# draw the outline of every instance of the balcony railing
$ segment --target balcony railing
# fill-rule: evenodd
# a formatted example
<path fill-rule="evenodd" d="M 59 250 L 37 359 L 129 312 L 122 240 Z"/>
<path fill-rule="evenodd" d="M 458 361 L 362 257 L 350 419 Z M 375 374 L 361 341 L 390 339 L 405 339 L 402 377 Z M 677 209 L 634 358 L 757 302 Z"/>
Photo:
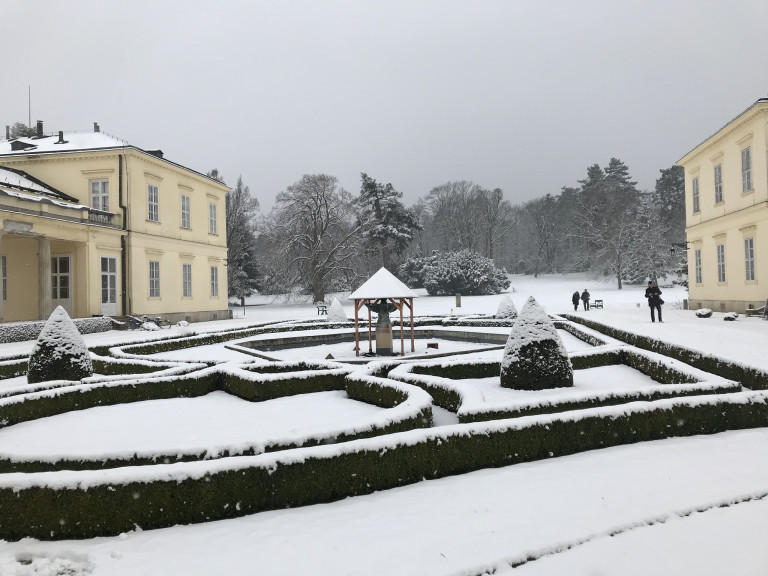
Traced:
<path fill-rule="evenodd" d="M 116 214 L 91 208 L 88 211 L 88 220 L 93 223 L 109 225 L 116 225 Z"/>

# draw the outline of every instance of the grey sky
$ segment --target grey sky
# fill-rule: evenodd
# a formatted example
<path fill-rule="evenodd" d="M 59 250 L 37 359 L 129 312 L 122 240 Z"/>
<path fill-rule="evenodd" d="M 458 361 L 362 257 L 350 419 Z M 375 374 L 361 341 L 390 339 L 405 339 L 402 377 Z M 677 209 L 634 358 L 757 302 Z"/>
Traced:
<path fill-rule="evenodd" d="M 641 188 L 652 189 L 658 173 L 768 91 L 767 39 L 768 4 L 765 0 L 527 1 L 430 0 L 348 1 L 161 1 L 1 0 L 0 11 L 6 55 L 0 76 L 0 123 L 27 121 L 27 86 L 32 85 L 32 121 L 43 119 L 46 131 L 89 129 L 96 120 L 104 131 L 145 149 L 162 148 L 169 159 L 203 172 L 217 166 L 231 186 L 239 174 L 267 210 L 275 195 L 306 173 L 327 173 L 338 177 L 341 185 L 357 195 L 361 171 L 404 192 L 408 205 L 445 181 L 466 179 L 490 188 L 500 187 L 514 204 L 576 184 L 593 162 L 605 167 L 612 155 L 624 160 Z"/>

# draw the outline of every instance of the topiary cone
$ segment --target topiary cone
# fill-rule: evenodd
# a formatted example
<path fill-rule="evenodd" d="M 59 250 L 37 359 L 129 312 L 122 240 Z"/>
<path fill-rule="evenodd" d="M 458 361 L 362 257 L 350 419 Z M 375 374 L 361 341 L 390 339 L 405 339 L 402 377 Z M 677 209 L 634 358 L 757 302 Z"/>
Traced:
<path fill-rule="evenodd" d="M 29 359 L 27 379 L 29 383 L 43 382 L 53 380 L 67 380 L 78 381 L 93 374 L 91 358 L 82 336 L 63 307 L 58 306 L 53 312 L 45 324 L 34 346 Z"/>
<path fill-rule="evenodd" d="M 534 298 L 530 297 L 521 311 L 510 333 L 503 355 L 500 374 L 501 386 L 521 390 L 538 390 L 573 386 L 573 368 L 561 339 L 552 321 Z"/>

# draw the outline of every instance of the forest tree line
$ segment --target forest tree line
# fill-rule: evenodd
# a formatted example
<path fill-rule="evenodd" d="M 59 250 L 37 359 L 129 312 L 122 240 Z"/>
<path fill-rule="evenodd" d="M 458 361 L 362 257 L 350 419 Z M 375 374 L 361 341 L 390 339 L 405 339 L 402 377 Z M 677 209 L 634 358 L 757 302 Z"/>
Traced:
<path fill-rule="evenodd" d="M 259 216 L 258 202 L 240 179 L 227 197 L 228 273 L 230 297 L 244 297 L 256 290 L 271 293 L 311 294 L 315 301 L 323 300 L 327 293 L 353 289 L 382 266 L 404 278 L 408 262 L 463 251 L 479 254 L 511 273 L 527 274 L 585 272 L 614 277 L 620 289 L 624 282 L 636 283 L 663 275 L 679 274 L 684 282 L 685 250 L 678 247 L 685 239 L 684 181 L 682 168 L 675 166 L 661 170 L 653 191 L 640 191 L 623 161 L 612 157 L 607 166 L 591 165 L 583 179 L 554 193 L 513 206 L 500 188 L 489 189 L 470 181 L 453 181 L 435 187 L 410 207 L 403 205 L 402 192 L 363 173 L 359 189 L 353 193 L 340 187 L 335 176 L 310 173 L 280 192 L 270 213 Z M 208 175 L 221 179 L 215 170 Z"/>

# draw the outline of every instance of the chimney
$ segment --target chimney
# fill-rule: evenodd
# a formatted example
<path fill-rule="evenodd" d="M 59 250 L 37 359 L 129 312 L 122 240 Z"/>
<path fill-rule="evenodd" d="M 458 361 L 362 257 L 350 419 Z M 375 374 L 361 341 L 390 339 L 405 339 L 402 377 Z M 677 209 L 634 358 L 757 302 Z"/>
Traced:
<path fill-rule="evenodd" d="M 93 123 L 94 127 L 94 133 L 98 133 L 100 132 L 100 128 L 98 123 L 96 122 Z"/>
<path fill-rule="evenodd" d="M 64 141 L 63 133 L 64 132 L 60 130 L 58 133 L 59 137 L 58 141 L 54 143 L 57 144 L 63 144 L 69 142 L 65 140 Z"/>
<path fill-rule="evenodd" d="M 42 139 L 43 135 L 43 121 L 39 120 L 37 122 L 37 137 Z"/>
<path fill-rule="evenodd" d="M 8 125 L 6 125 L 6 140 L 10 140 L 10 126 Z"/>

